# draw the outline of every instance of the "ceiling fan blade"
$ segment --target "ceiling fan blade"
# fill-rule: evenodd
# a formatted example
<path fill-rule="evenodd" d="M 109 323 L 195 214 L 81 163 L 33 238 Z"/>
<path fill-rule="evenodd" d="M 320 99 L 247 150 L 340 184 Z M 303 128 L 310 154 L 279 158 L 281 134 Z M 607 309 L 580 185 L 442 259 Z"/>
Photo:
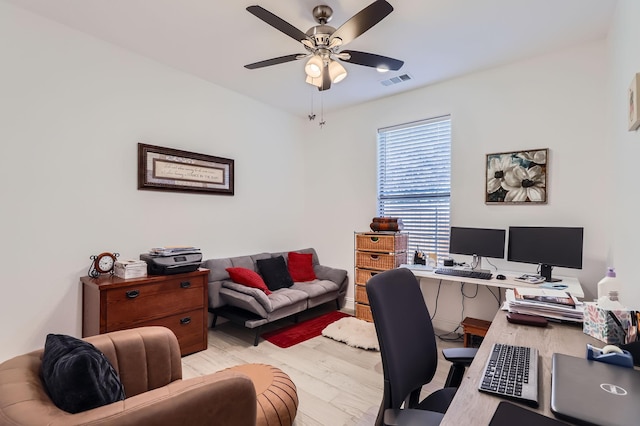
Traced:
<path fill-rule="evenodd" d="M 403 61 L 371 53 L 349 50 L 345 50 L 340 53 L 348 53 L 351 57 L 348 59 L 339 58 L 343 61 L 360 65 L 377 68 L 381 68 L 396 71 L 402 67 L 404 63 Z"/>
<path fill-rule="evenodd" d="M 297 28 L 260 6 L 255 5 L 253 6 L 248 6 L 246 10 L 265 22 L 280 31 L 300 42 L 304 39 L 308 39 L 308 36 L 303 32 Z"/>
<path fill-rule="evenodd" d="M 250 69 L 255 69 L 288 62 L 296 60 L 306 56 L 304 55 L 296 54 L 293 54 L 274 58 L 257 62 L 251 64 L 245 65 L 245 68 Z"/>
<path fill-rule="evenodd" d="M 342 45 L 346 44 L 365 32 L 383 19 L 393 11 L 393 7 L 386 0 L 377 0 L 366 7 L 352 17 L 336 30 L 330 37 L 330 41 L 336 38 L 342 39 Z"/>

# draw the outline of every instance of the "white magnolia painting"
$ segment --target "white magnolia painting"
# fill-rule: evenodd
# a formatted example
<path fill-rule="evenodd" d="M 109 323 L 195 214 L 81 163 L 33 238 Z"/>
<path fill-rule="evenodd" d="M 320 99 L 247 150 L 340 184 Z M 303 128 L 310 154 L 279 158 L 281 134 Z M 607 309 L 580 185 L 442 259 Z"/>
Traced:
<path fill-rule="evenodd" d="M 548 149 L 536 149 L 527 151 L 486 154 L 486 203 L 547 203 L 547 171 Z"/>

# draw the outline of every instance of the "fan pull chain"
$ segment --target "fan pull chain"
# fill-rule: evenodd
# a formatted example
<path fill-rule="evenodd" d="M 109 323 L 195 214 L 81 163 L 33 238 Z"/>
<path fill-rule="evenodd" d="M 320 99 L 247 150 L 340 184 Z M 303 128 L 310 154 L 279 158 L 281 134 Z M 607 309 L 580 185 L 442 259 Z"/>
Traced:
<path fill-rule="evenodd" d="M 323 98 L 323 94 L 321 91 L 320 95 L 321 113 L 321 115 L 319 125 L 321 130 L 326 123 L 326 122 L 324 119 L 324 115 Z"/>
<path fill-rule="evenodd" d="M 311 112 L 308 116 L 309 120 L 312 121 L 315 119 L 316 115 L 313 111 L 314 110 L 313 105 L 313 90 L 311 93 Z"/>

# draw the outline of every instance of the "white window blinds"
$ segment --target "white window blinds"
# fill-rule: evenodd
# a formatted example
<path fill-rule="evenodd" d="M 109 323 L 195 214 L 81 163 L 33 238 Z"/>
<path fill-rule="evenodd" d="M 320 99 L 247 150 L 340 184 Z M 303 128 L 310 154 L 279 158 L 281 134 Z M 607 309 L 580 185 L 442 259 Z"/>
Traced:
<path fill-rule="evenodd" d="M 413 251 L 417 249 L 426 252 L 437 253 L 438 257 L 445 256 L 448 252 L 450 221 L 451 120 L 450 115 L 381 129 L 378 130 L 378 215 L 396 217 L 403 219 L 404 231 L 409 233 L 409 261 L 411 264 Z"/>

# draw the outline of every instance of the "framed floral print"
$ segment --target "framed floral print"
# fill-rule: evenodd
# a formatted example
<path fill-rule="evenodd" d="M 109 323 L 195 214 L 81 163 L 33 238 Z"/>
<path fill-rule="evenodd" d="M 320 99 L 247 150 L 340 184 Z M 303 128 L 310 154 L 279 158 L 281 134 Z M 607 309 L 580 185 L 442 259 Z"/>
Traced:
<path fill-rule="evenodd" d="M 545 204 L 547 200 L 547 172 L 548 148 L 522 151 L 487 154 L 486 159 L 485 203 L 490 204 Z"/>

